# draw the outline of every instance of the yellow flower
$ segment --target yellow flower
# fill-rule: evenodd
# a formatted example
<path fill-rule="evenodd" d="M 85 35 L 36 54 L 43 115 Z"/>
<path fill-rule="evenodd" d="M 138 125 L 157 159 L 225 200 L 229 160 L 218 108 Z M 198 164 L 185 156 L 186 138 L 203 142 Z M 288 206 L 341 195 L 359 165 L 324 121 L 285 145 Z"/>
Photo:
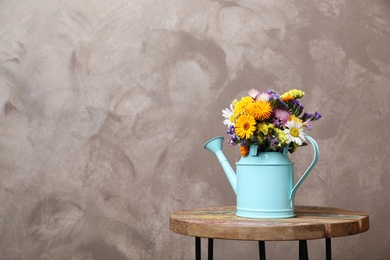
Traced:
<path fill-rule="evenodd" d="M 294 115 L 290 115 L 288 121 L 295 121 L 296 123 L 300 123 L 298 122 L 303 123 L 301 122 L 303 121 Z"/>
<path fill-rule="evenodd" d="M 258 124 L 257 125 L 257 133 L 258 133 L 257 137 L 261 143 L 262 142 L 265 141 L 274 128 L 274 125 L 270 123 L 260 123 Z"/>
<path fill-rule="evenodd" d="M 293 89 L 291 90 L 286 92 L 280 96 L 283 102 L 287 102 L 291 100 L 302 98 L 305 94 L 303 91 L 295 89 Z"/>
<path fill-rule="evenodd" d="M 263 134 L 264 135 L 268 135 L 268 133 L 274 129 L 274 125 L 270 123 L 259 123 L 257 126 L 257 128 L 258 132 Z"/>
<path fill-rule="evenodd" d="M 270 117 L 272 113 L 272 108 L 271 104 L 267 101 L 257 100 L 259 101 L 254 102 L 250 104 L 247 110 L 249 114 L 253 115 L 256 120 L 264 120 L 270 118 Z"/>
<path fill-rule="evenodd" d="M 289 141 L 285 132 L 282 130 L 278 128 L 274 128 L 274 132 L 279 144 L 279 146 L 283 146 L 288 144 L 289 142 Z"/>
<path fill-rule="evenodd" d="M 255 128 L 256 122 L 252 115 L 241 115 L 237 120 L 235 126 L 235 131 L 237 135 L 241 138 L 245 138 L 248 139 L 252 135 L 256 128 L 256 126 Z"/>
<path fill-rule="evenodd" d="M 249 96 L 247 96 L 240 99 L 242 100 L 234 102 L 233 101 L 234 109 L 234 113 L 238 116 L 242 114 L 247 113 L 247 110 L 251 103 L 252 104 L 254 102 L 253 98 Z"/>

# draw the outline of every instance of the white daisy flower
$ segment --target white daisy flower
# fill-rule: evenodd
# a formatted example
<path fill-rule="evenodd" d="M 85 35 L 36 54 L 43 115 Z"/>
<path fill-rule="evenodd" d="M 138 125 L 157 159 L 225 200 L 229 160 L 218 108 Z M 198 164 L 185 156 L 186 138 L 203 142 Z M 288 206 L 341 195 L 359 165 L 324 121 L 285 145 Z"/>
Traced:
<path fill-rule="evenodd" d="M 234 120 L 234 113 L 233 106 L 234 105 L 230 104 L 230 108 L 231 109 L 227 108 L 223 110 L 222 111 L 222 116 L 226 119 L 223 122 L 224 125 L 229 125 L 233 124 Z"/>
<path fill-rule="evenodd" d="M 286 127 L 288 127 L 283 131 L 285 132 L 287 137 L 290 142 L 294 142 L 298 144 L 298 145 L 302 145 L 302 142 L 307 140 L 305 138 L 305 133 L 303 133 L 303 126 L 302 122 L 294 120 L 291 120 L 286 123 Z"/>

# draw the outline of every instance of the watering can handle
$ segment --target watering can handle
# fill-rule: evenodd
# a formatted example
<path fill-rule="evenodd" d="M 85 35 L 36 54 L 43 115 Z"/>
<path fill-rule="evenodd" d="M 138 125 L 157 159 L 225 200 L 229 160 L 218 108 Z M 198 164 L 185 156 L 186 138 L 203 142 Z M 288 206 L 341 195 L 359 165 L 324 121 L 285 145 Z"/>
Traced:
<path fill-rule="evenodd" d="M 290 196 L 290 200 L 295 197 L 295 194 L 297 190 L 304 181 L 311 171 L 317 162 L 319 157 L 319 150 L 318 145 L 315 140 L 311 137 L 307 135 L 304 137 L 308 140 L 309 140 L 313 147 L 314 153 L 314 157 L 312 162 L 308 168 L 295 185 L 291 192 Z"/>

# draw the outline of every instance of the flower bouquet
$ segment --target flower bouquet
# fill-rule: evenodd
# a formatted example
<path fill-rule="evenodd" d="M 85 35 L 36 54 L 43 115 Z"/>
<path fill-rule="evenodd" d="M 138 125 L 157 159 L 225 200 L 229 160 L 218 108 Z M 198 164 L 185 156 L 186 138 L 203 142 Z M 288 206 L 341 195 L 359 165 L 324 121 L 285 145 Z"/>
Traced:
<path fill-rule="evenodd" d="M 260 92 L 254 89 L 250 89 L 247 95 L 238 100 L 234 100 L 230 105 L 230 108 L 222 109 L 222 114 L 225 119 L 223 122 L 227 126 L 228 144 L 232 146 L 239 145 L 241 154 L 244 157 L 248 155 L 249 147 L 252 143 L 258 145 L 260 152 L 268 152 L 272 151 L 281 152 L 286 149 L 291 153 L 295 152 L 298 147 L 306 145 L 306 140 L 304 130 L 312 130 L 312 122 L 321 118 L 320 114 L 316 112 L 313 114 L 303 113 L 304 108 L 298 99 L 302 98 L 305 94 L 302 90 L 293 89 L 281 95 L 277 94 L 274 90 L 269 90 L 265 92 Z"/>

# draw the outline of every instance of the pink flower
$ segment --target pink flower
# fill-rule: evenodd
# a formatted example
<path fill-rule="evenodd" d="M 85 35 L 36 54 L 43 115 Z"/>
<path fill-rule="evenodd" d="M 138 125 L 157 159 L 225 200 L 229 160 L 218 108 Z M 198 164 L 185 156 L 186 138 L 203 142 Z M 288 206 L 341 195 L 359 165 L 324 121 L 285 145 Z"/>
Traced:
<path fill-rule="evenodd" d="M 254 99 L 256 99 L 260 93 L 260 92 L 254 89 L 250 89 L 248 92 L 248 95 Z"/>
<path fill-rule="evenodd" d="M 263 92 L 261 93 L 257 96 L 256 101 L 259 100 L 265 101 L 269 101 L 271 95 L 270 94 L 266 92 Z"/>
<path fill-rule="evenodd" d="M 277 108 L 274 111 L 274 117 L 279 121 L 277 122 L 281 124 L 279 125 L 285 125 L 287 122 L 290 116 L 290 115 L 289 111 L 283 110 L 285 109 Z"/>

